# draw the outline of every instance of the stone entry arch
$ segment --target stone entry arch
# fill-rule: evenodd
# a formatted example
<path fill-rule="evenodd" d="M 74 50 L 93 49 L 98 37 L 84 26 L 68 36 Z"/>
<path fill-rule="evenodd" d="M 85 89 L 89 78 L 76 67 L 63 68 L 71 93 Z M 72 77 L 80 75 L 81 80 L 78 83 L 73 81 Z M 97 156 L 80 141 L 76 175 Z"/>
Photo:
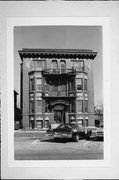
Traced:
<path fill-rule="evenodd" d="M 66 121 L 66 114 L 65 114 L 68 109 L 69 103 L 67 101 L 63 100 L 56 100 L 51 103 L 51 104 L 54 114 L 54 121 L 57 123 L 65 123 Z"/>

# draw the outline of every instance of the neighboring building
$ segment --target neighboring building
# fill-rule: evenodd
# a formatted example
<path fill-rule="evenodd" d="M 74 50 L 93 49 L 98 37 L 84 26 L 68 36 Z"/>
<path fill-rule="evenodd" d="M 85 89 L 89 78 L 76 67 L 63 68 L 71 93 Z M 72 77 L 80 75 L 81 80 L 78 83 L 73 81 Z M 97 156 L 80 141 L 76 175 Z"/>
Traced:
<path fill-rule="evenodd" d="M 104 124 L 103 121 L 103 106 L 99 106 L 101 105 L 97 106 L 94 108 L 95 112 L 95 126 L 98 127 L 102 126 Z"/>
<path fill-rule="evenodd" d="M 14 93 L 14 126 L 15 124 L 14 129 L 18 130 L 18 129 L 22 128 L 22 113 L 21 108 L 20 110 L 17 106 L 17 96 L 18 94 L 15 90 Z"/>
<path fill-rule="evenodd" d="M 22 49 L 19 53 L 22 61 L 21 66 L 21 106 L 23 113 L 23 127 L 38 128 L 46 128 L 50 125 L 48 124 L 66 122 L 77 121 L 79 125 L 84 125 L 86 126 L 95 124 L 94 119 L 94 102 L 93 67 L 93 61 L 97 54 L 98 53 L 91 50 L 65 49 Z"/>
<path fill-rule="evenodd" d="M 0 143 L 1 141 L 1 88 L 0 90 Z"/>

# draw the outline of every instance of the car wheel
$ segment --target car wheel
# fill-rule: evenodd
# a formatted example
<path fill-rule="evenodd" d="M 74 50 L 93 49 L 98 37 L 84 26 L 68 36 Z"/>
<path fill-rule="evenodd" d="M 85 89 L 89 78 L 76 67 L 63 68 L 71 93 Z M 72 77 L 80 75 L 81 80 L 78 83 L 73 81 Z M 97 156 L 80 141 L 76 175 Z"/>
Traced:
<path fill-rule="evenodd" d="M 53 140 L 57 142 L 59 140 L 57 138 L 53 138 L 55 139 Z"/>
<path fill-rule="evenodd" d="M 79 135 L 77 134 L 72 136 L 74 137 L 73 138 L 75 142 L 78 142 L 79 140 Z"/>

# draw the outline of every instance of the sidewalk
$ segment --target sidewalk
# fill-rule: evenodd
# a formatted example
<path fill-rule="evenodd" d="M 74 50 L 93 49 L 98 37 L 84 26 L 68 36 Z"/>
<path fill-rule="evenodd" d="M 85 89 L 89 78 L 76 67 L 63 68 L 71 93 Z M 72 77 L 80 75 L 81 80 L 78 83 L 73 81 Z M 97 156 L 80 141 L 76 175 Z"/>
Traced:
<path fill-rule="evenodd" d="M 38 132 L 41 133 L 46 133 L 47 129 L 21 129 L 17 130 L 14 130 L 14 133 L 33 133 L 37 132 L 38 134 Z"/>

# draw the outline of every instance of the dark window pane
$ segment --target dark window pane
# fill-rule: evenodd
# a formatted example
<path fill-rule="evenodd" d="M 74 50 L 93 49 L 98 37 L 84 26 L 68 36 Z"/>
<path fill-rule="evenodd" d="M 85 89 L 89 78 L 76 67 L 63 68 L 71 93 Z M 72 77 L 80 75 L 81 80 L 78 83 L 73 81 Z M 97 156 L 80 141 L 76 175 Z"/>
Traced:
<path fill-rule="evenodd" d="M 75 79 L 73 79 L 75 78 L 71 79 L 70 86 L 70 91 L 74 91 L 75 89 Z"/>
<path fill-rule="evenodd" d="M 84 79 L 84 90 L 87 91 L 87 79 Z"/>
<path fill-rule="evenodd" d="M 83 82 L 82 78 L 78 79 L 77 80 L 77 90 L 83 90 Z"/>
<path fill-rule="evenodd" d="M 34 113 L 34 101 L 30 101 L 30 113 Z"/>
<path fill-rule="evenodd" d="M 35 90 L 35 86 L 34 79 L 33 77 L 31 80 L 30 78 L 30 91 L 34 91 Z"/>
<path fill-rule="evenodd" d="M 45 100 L 45 112 L 48 112 L 48 104 Z"/>
<path fill-rule="evenodd" d="M 85 100 L 85 112 L 88 112 L 88 102 L 89 101 Z"/>
<path fill-rule="evenodd" d="M 75 112 L 75 103 L 74 100 L 71 104 L 71 112 Z"/>

